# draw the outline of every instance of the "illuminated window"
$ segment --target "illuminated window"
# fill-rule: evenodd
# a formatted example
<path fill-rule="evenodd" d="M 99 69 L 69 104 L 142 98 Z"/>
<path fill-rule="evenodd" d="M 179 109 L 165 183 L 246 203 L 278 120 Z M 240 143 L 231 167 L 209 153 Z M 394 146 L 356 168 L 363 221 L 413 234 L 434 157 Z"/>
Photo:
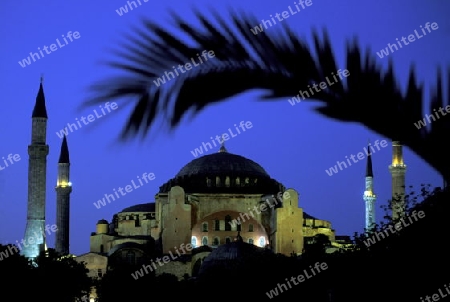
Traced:
<path fill-rule="evenodd" d="M 266 243 L 265 239 L 262 235 L 259 240 L 259 246 L 261 247 L 265 247 Z"/>
<path fill-rule="evenodd" d="M 191 244 L 193 247 L 194 248 L 198 247 L 197 246 L 197 238 L 194 236 L 192 236 L 191 240 Z"/>
<path fill-rule="evenodd" d="M 225 186 L 228 187 L 230 186 L 230 180 L 229 176 L 226 176 L 225 182 Z"/>
<path fill-rule="evenodd" d="M 202 245 L 206 246 L 207 244 L 208 246 L 208 237 L 206 236 L 205 235 L 202 239 Z"/>
<path fill-rule="evenodd" d="M 220 187 L 221 186 L 221 182 L 220 177 L 216 176 L 216 187 Z"/>
<path fill-rule="evenodd" d="M 202 225 L 202 232 L 208 232 L 208 223 L 206 222 L 205 221 Z"/>
<path fill-rule="evenodd" d="M 239 186 L 240 186 L 240 177 L 237 177 L 236 180 L 236 185 Z"/>
<path fill-rule="evenodd" d="M 253 224 L 249 224 L 248 230 L 249 232 L 253 232 L 254 231 L 253 226 Z"/>
<path fill-rule="evenodd" d="M 254 244 L 254 240 L 251 238 L 249 238 L 248 241 L 249 244 Z"/>
<path fill-rule="evenodd" d="M 231 217 L 230 215 L 226 215 L 225 218 L 225 231 L 231 231 Z"/>
<path fill-rule="evenodd" d="M 207 187 L 211 187 L 211 180 L 208 176 L 206 179 Z"/>
<path fill-rule="evenodd" d="M 103 275 L 102 272 L 102 269 L 98 269 L 98 273 L 97 274 L 100 279 Z"/>

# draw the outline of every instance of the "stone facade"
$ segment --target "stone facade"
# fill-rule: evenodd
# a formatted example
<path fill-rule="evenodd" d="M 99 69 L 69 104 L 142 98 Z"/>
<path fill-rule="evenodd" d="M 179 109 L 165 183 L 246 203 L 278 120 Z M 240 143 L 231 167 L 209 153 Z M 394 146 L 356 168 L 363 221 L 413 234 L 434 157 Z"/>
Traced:
<path fill-rule="evenodd" d="M 193 161 L 180 170 L 176 177 L 160 187 L 160 191 L 156 194 L 154 203 L 136 205 L 125 209 L 114 216 L 111 223 L 101 219 L 97 225 L 97 231 L 91 235 L 91 253 L 97 253 L 108 257 L 109 261 L 120 259 L 136 264 L 145 262 L 140 258 L 153 259 L 159 258 L 161 263 L 165 255 L 167 261 L 159 265 L 154 262 L 156 276 L 165 273 L 174 274 L 180 279 L 186 276 L 195 276 L 204 260 L 212 250 L 235 239 L 238 233 L 245 242 L 286 255 L 300 255 L 303 251 L 305 238 L 324 233 L 333 242 L 336 236 L 329 222 L 312 217 L 305 213 L 299 205 L 299 194 L 293 189 L 285 189 L 281 184 L 270 178 L 258 164 L 239 156 L 230 154 L 221 148 L 222 155 L 208 155 Z"/>

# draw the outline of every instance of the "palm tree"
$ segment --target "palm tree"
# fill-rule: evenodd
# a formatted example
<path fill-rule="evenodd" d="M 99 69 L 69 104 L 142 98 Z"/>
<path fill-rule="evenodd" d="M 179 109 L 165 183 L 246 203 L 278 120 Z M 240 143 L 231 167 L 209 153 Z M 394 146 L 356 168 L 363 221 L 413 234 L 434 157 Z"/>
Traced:
<path fill-rule="evenodd" d="M 251 89 L 264 89 L 269 92 L 261 99 L 265 101 L 281 98 L 291 98 L 308 85 L 321 82 L 339 69 L 326 30 L 321 34 L 313 31 L 314 47 L 310 47 L 285 24 L 279 24 L 276 29 L 254 35 L 250 30 L 258 21 L 255 17 L 244 13 L 230 11 L 230 18 L 225 18 L 213 11 L 210 18 L 199 12 L 195 14 L 201 25 L 197 27 L 186 23 L 179 15 L 172 14 L 176 30 L 170 31 L 150 21 L 143 21 L 142 28 L 137 30 L 134 35 L 127 36 L 126 43 L 117 51 L 118 59 L 108 63 L 112 67 L 124 72 L 125 75 L 98 82 L 91 87 L 94 96 L 82 105 L 93 106 L 106 101 L 126 98 L 135 105 L 121 133 L 121 139 L 139 136 L 146 137 L 155 126 L 156 119 L 162 117 L 168 122 L 168 129 L 175 129 L 187 113 L 196 114 L 208 106 Z M 406 89 L 398 86 L 391 61 L 386 71 L 376 64 L 374 56 L 368 51 L 362 52 L 356 40 L 347 42 L 346 67 L 351 75 L 304 101 L 319 101 L 321 106 L 316 110 L 326 117 L 345 122 L 357 122 L 379 134 L 402 142 L 444 176 L 446 180 L 450 180 L 450 146 L 445 143 L 445 135 L 450 127 L 450 118 L 438 119 L 427 127 L 418 128 L 413 124 L 424 118 L 423 84 L 417 83 L 413 64 L 410 70 L 409 79 Z M 162 85 L 156 85 L 155 81 L 174 66 L 188 62 L 204 51 L 214 50 L 215 57 L 204 64 L 183 73 Z M 442 72 L 438 69 L 436 82 L 429 106 L 430 112 L 445 106 L 442 84 Z M 185 42 L 186 35 L 193 43 Z"/>

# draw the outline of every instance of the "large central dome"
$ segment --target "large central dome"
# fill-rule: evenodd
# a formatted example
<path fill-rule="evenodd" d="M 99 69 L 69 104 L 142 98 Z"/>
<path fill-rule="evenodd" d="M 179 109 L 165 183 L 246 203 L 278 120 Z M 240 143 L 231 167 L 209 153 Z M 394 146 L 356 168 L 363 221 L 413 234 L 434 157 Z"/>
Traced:
<path fill-rule="evenodd" d="M 222 146 L 219 152 L 203 156 L 193 160 L 187 164 L 177 173 L 175 177 L 159 188 L 161 193 L 168 192 L 172 186 L 178 185 L 184 188 L 186 192 L 193 193 L 204 193 L 208 192 L 223 193 L 265 193 L 274 194 L 281 190 L 283 186 L 279 183 L 271 178 L 267 172 L 260 165 L 253 161 L 242 156 L 230 153 Z"/>
<path fill-rule="evenodd" d="M 242 156 L 233 154 L 226 152 L 219 152 L 198 158 L 185 165 L 175 177 L 191 176 L 201 174 L 207 174 L 216 175 L 217 173 L 224 174 L 222 173 L 228 174 L 243 173 L 249 176 L 251 175 L 259 177 L 269 177 L 266 171 L 258 164 L 253 161 Z"/>

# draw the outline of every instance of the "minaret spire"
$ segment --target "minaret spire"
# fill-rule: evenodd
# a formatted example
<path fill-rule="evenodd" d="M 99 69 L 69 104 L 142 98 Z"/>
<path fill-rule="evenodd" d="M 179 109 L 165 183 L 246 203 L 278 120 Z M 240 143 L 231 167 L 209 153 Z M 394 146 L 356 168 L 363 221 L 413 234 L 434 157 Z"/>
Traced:
<path fill-rule="evenodd" d="M 36 258 L 44 249 L 46 245 L 44 233 L 45 227 L 46 191 L 46 176 L 47 156 L 49 152 L 49 147 L 46 143 L 47 115 L 42 79 L 41 81 L 32 115 L 32 128 L 31 143 L 28 147 L 29 160 L 28 173 L 28 191 L 27 214 L 27 221 L 24 240 L 29 244 L 22 249 L 23 255 L 28 258 Z"/>
<path fill-rule="evenodd" d="M 392 176 L 392 219 L 396 220 L 402 216 L 403 216 L 405 208 L 404 200 L 405 196 L 405 183 L 406 165 L 404 165 L 402 148 L 403 146 L 401 142 L 395 139 L 392 143 L 393 150 L 392 159 L 392 163 L 389 167 L 390 172 Z"/>
<path fill-rule="evenodd" d="M 57 184 L 55 188 L 57 194 L 56 207 L 56 222 L 57 228 L 55 244 L 55 249 L 57 253 L 64 255 L 69 254 L 69 245 L 70 199 L 70 194 L 72 191 L 72 186 L 70 180 L 70 165 L 68 145 L 66 136 L 63 137 L 58 165 L 58 175 Z"/>
<path fill-rule="evenodd" d="M 366 231 L 370 231 L 374 226 L 376 222 L 375 219 L 375 207 L 376 195 L 374 194 L 373 183 L 372 155 L 370 141 L 367 148 L 368 152 L 366 167 L 365 184 L 365 189 L 364 193 L 363 198 L 365 202 L 365 227 Z"/>

